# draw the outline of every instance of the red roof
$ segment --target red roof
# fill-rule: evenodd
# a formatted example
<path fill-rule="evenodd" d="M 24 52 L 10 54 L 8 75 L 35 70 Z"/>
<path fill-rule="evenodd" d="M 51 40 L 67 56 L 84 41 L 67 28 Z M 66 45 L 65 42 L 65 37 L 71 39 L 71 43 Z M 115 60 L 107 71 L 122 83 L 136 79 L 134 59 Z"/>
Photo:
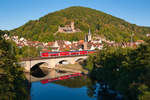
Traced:
<path fill-rule="evenodd" d="M 137 40 L 137 42 L 144 42 L 144 40 Z"/>
<path fill-rule="evenodd" d="M 84 40 L 79 40 L 79 44 L 83 44 L 84 42 Z"/>
<path fill-rule="evenodd" d="M 48 46 L 52 46 L 54 42 L 48 42 L 47 46 L 48 44 Z"/>

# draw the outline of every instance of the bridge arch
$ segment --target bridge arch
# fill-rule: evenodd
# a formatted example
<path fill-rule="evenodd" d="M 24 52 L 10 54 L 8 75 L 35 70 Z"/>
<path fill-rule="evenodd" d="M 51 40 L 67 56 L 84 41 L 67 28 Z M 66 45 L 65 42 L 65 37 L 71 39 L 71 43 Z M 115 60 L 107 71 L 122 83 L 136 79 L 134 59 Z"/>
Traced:
<path fill-rule="evenodd" d="M 60 65 L 69 64 L 69 61 L 67 60 L 61 60 L 57 62 L 56 61 L 56 65 Z"/>
<path fill-rule="evenodd" d="M 48 63 L 46 62 L 39 62 L 37 63 L 33 65 L 32 64 L 30 70 L 34 67 L 41 67 L 39 66 L 44 67 L 44 66 L 48 67 Z"/>
<path fill-rule="evenodd" d="M 84 58 L 79 58 L 74 61 L 77 63 L 82 62 L 87 59 Z"/>
<path fill-rule="evenodd" d="M 44 62 L 40 62 L 36 64 L 32 66 L 31 65 L 30 71 L 32 76 L 37 77 L 43 77 L 47 75 L 48 73 L 48 63 Z"/>

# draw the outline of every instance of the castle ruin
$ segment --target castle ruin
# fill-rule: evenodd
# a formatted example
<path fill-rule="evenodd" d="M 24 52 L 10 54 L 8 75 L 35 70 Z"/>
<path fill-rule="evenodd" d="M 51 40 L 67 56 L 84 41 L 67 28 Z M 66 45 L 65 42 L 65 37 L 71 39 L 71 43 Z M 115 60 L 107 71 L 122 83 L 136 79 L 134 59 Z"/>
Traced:
<path fill-rule="evenodd" d="M 68 33 L 81 32 L 80 29 L 75 29 L 74 22 L 73 23 L 72 21 L 70 25 L 65 25 L 65 27 L 61 27 L 59 26 L 58 28 L 58 32 L 63 33 Z"/>

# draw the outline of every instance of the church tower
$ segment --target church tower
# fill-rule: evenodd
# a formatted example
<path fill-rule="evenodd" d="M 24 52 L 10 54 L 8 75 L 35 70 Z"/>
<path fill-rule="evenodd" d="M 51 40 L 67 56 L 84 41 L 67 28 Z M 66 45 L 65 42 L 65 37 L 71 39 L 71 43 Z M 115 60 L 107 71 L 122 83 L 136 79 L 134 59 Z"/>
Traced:
<path fill-rule="evenodd" d="M 89 28 L 88 37 L 88 42 L 92 40 L 92 37 L 90 29 Z"/>
<path fill-rule="evenodd" d="M 88 38 L 86 34 L 85 36 L 84 45 L 84 50 L 85 50 L 89 49 L 87 47 L 88 43 L 88 39 L 86 38 Z"/>

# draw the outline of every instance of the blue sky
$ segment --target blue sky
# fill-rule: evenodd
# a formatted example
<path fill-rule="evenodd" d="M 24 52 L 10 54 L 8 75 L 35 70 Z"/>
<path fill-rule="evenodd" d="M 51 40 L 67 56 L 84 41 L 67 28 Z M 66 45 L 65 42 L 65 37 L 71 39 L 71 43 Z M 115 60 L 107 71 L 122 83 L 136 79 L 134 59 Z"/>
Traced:
<path fill-rule="evenodd" d="M 65 8 L 72 6 L 83 6 L 99 10 L 112 15 L 118 17 L 127 21 L 131 23 L 143 26 L 149 26 L 150 28 L 150 0 L 0 0 L 0 29 L 5 30 L 10 30 L 18 27 L 24 24 L 30 20 L 34 20 L 38 19 L 46 14 Z"/>

